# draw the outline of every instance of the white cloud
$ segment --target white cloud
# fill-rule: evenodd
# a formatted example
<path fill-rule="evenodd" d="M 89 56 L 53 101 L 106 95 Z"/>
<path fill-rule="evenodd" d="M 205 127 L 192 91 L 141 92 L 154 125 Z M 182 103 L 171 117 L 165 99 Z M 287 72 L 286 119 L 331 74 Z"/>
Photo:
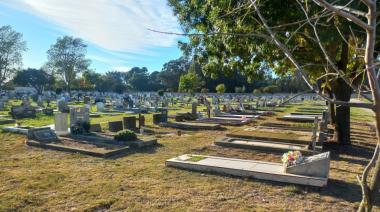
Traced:
<path fill-rule="evenodd" d="M 177 22 L 165 0 L 12 0 L 10 1 L 0 0 L 0 3 L 6 4 L 15 8 L 28 12 L 56 25 L 58 27 L 64 29 L 64 31 L 77 37 L 80 37 L 105 49 L 114 51 L 142 53 L 153 47 L 169 47 L 176 44 L 176 37 L 174 36 L 161 34 L 148 31 L 147 28 L 151 28 L 164 31 L 178 31 L 179 27 Z"/>
<path fill-rule="evenodd" d="M 131 67 L 120 66 L 118 67 L 112 67 L 111 70 L 113 70 L 121 72 L 127 72 L 131 70 Z"/>

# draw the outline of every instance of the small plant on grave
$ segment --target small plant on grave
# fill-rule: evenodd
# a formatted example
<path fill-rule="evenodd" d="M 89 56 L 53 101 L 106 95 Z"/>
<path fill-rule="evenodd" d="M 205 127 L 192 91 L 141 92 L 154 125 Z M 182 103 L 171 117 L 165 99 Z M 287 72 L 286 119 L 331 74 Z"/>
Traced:
<path fill-rule="evenodd" d="M 191 157 L 185 161 L 196 162 L 198 162 L 206 158 L 203 156 L 191 155 Z"/>
<path fill-rule="evenodd" d="M 129 130 L 122 130 L 124 131 L 119 131 L 114 137 L 115 140 L 120 141 L 135 141 L 137 139 L 137 135 L 133 131 Z"/>
<path fill-rule="evenodd" d="M 282 161 L 285 167 L 293 166 L 299 164 L 303 162 L 303 157 L 300 151 L 290 151 L 288 152 L 283 154 L 282 159 Z"/>

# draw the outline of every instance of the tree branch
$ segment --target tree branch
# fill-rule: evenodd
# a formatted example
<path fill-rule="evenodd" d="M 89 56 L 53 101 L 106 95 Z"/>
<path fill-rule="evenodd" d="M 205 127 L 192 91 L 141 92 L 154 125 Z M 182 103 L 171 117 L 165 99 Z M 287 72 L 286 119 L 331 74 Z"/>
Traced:
<path fill-rule="evenodd" d="M 349 13 L 345 12 L 341 9 L 336 7 L 337 6 L 332 5 L 324 0 L 313 0 L 316 4 L 339 15 L 340 16 L 345 18 L 353 22 L 359 26 L 367 31 L 372 31 L 373 29 L 373 27 L 367 24 L 360 19 L 353 15 Z"/>

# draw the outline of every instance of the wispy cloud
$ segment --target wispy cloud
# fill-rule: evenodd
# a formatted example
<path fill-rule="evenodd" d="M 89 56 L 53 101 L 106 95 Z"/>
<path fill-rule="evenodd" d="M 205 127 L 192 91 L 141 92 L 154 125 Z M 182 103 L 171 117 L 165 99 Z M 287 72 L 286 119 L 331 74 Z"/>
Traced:
<path fill-rule="evenodd" d="M 98 46 L 107 50 L 134 53 L 141 53 L 153 47 L 169 47 L 176 44 L 176 37 L 166 35 L 152 32 L 147 30 L 147 28 L 152 28 L 163 31 L 178 31 L 179 29 L 176 19 L 173 15 L 165 0 L 77 0 L 12 0 L 10 1 L 0 0 L 0 3 L 6 4 L 13 7 L 35 15 L 61 28 L 66 32 L 75 36 L 80 37 Z"/>
<path fill-rule="evenodd" d="M 126 72 L 130 71 L 131 67 L 120 66 L 118 67 L 112 67 L 111 70 L 113 70 L 121 72 Z"/>

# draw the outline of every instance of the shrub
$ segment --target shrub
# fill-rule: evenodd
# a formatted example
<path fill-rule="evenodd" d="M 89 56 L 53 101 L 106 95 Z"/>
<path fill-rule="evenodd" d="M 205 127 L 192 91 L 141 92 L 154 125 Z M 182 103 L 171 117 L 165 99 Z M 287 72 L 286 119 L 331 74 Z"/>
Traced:
<path fill-rule="evenodd" d="M 261 93 L 260 89 L 254 89 L 253 92 L 253 94 L 257 95 L 261 94 Z"/>
<path fill-rule="evenodd" d="M 208 93 L 210 91 L 206 88 L 202 88 L 201 91 L 201 93 Z"/>
<path fill-rule="evenodd" d="M 119 132 L 114 136 L 114 138 L 115 140 L 120 141 L 133 141 L 137 139 L 137 137 L 135 133 L 133 131 L 129 130 L 124 130 Z"/>
<path fill-rule="evenodd" d="M 157 93 L 159 96 L 163 96 L 165 91 L 161 89 L 161 91 L 160 89 Z"/>
<path fill-rule="evenodd" d="M 226 88 L 224 84 L 220 84 L 216 86 L 216 89 L 217 93 L 224 93 L 226 90 Z"/>
<path fill-rule="evenodd" d="M 278 92 L 279 90 L 278 86 L 274 85 L 270 85 L 268 86 L 264 88 L 263 87 L 263 92 L 266 93 L 270 93 L 272 94 Z"/>

